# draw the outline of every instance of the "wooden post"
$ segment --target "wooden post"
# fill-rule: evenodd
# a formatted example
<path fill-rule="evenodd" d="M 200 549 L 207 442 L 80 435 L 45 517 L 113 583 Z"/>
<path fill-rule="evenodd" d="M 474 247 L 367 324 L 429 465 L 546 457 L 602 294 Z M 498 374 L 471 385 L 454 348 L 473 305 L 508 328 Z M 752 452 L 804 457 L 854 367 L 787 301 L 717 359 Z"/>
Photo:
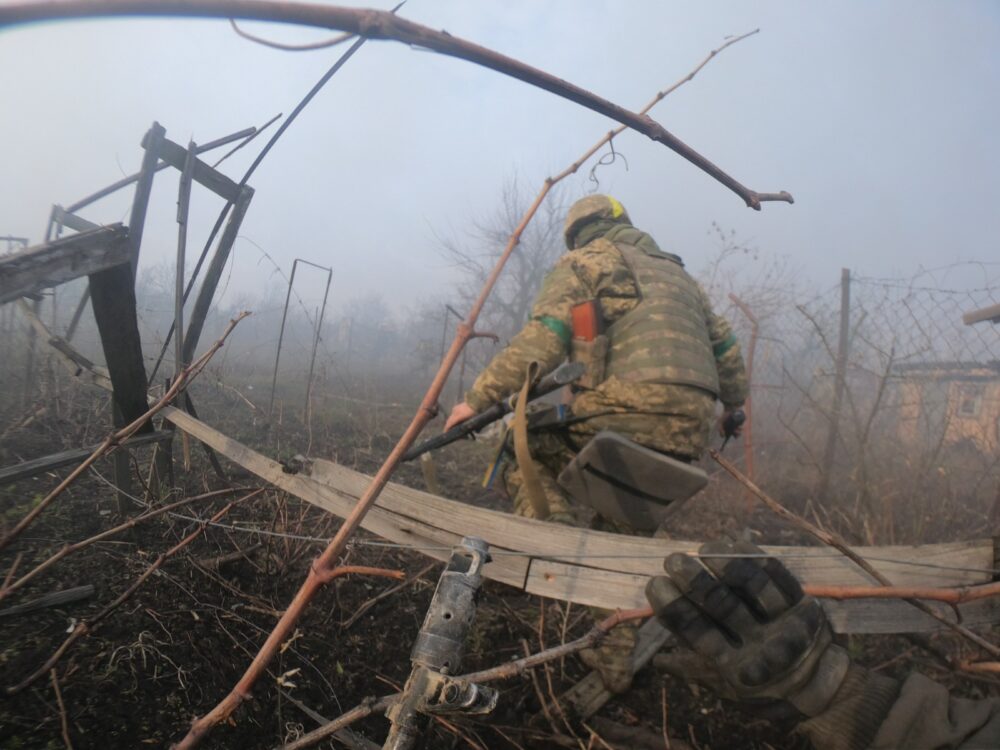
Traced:
<path fill-rule="evenodd" d="M 317 318 L 306 389 L 305 410 L 305 414 L 310 414 L 310 402 L 314 371 L 315 360 L 317 355 L 323 321 L 327 304 L 329 291 L 332 280 L 332 268 L 327 268 L 328 273 L 326 286 L 322 305 L 318 313 Z M 319 269 L 324 267 L 317 266 Z"/>
<path fill-rule="evenodd" d="M 89 275 L 93 309 L 98 328 L 113 389 L 113 418 L 115 426 L 119 427 L 134 421 L 148 410 L 147 383 L 137 319 L 133 272 L 129 263 L 122 264 Z M 132 504 L 129 497 L 131 485 L 129 450 L 121 449 L 114 453 L 115 479 L 118 490 L 119 513 L 124 513 Z M 151 422 L 140 428 L 140 433 L 152 432 L 153 427 Z"/>
<path fill-rule="evenodd" d="M 244 185 L 240 191 L 216 251 L 205 273 L 205 277 L 194 306 L 184 342 L 183 360 L 190 363 L 197 348 L 205 321 L 233 245 L 254 193 L 253 189 Z"/>
<path fill-rule="evenodd" d="M 185 366 L 183 354 L 184 350 L 183 321 L 185 294 L 185 261 L 188 219 L 194 162 L 197 148 L 194 141 L 190 141 L 179 183 L 177 206 L 178 239 L 177 244 L 175 279 L 175 316 L 174 320 L 175 338 L 175 375 L 179 375 Z"/>
<path fill-rule="evenodd" d="M 154 179 L 158 164 L 160 146 L 165 136 L 165 129 L 155 121 L 141 142 L 145 150 L 137 181 L 129 221 L 129 234 L 132 255 L 131 262 L 131 267 L 133 278 L 133 287 L 144 227 L 145 219 Z"/>
<path fill-rule="evenodd" d="M 827 496 L 836 450 L 844 392 L 846 385 L 846 371 L 849 354 L 850 322 L 850 294 L 851 278 L 849 269 L 843 268 L 841 275 L 841 304 L 837 355 L 835 365 L 835 387 L 830 418 L 830 424 L 824 452 L 823 467 L 818 497 L 822 499 Z"/>
<path fill-rule="evenodd" d="M 277 376 L 283 339 L 287 316 L 287 312 L 298 263 L 298 259 L 294 259 L 292 269 L 289 280 L 277 344 L 276 353 L 268 411 L 268 419 L 272 416 Z"/>

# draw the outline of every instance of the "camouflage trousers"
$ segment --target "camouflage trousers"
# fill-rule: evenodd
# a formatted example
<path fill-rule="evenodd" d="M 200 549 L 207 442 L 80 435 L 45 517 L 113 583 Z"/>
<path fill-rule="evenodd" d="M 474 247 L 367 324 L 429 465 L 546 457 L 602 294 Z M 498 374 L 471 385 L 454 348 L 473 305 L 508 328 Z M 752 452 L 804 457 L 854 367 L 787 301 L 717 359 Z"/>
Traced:
<path fill-rule="evenodd" d="M 573 424 L 573 430 L 548 430 L 529 433 L 529 448 L 537 468 L 543 491 L 550 509 L 549 521 L 573 526 L 617 533 L 636 535 L 636 531 L 625 525 L 594 514 L 592 510 L 574 505 L 558 484 L 557 477 L 597 430 L 590 431 L 585 428 L 586 423 Z M 632 681 L 632 656 L 637 638 L 637 626 L 632 623 L 625 623 L 611 630 L 598 647 L 580 652 L 580 658 L 587 666 L 599 672 L 606 688 L 615 695 L 627 691 Z M 513 502 L 513 513 L 528 518 L 535 518 L 534 508 L 524 488 L 523 476 L 516 462 L 511 460 L 505 467 L 503 479 L 508 495 Z M 613 613 L 609 610 L 591 608 L 595 620 L 600 621 Z"/>

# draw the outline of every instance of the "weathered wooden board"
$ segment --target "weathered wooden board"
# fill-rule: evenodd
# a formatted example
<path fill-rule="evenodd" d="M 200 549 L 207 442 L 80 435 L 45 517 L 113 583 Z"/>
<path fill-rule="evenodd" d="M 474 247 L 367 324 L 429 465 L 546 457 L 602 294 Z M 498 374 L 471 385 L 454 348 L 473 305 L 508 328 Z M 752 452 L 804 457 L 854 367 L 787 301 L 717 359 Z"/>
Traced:
<path fill-rule="evenodd" d="M 112 391 L 112 382 L 106 369 L 95 364 L 79 352 L 68 342 L 52 333 L 29 305 L 23 300 L 17 300 L 19 312 L 25 317 L 40 339 L 51 347 L 56 357 L 62 364 L 70 375 L 79 381 L 97 386 L 108 391 Z"/>
<path fill-rule="evenodd" d="M 113 397 L 125 424 L 130 423 L 148 411 L 147 389 L 148 385 L 138 325 L 133 273 L 129 263 L 124 263 L 90 274 L 91 303 L 98 328 L 107 367 L 113 387 Z M 148 422 L 139 430 L 145 432 L 153 430 Z"/>
<path fill-rule="evenodd" d="M 342 517 L 346 516 L 356 503 L 356 498 L 338 489 L 321 484 L 301 474 L 286 473 L 280 464 L 258 453 L 174 407 L 167 407 L 160 413 L 179 429 L 204 442 L 225 457 L 274 485 L 306 501 Z M 450 557 L 451 549 L 461 541 L 461 535 L 447 530 L 434 528 L 415 520 L 403 518 L 375 506 L 366 517 L 363 527 L 380 537 L 396 543 L 417 547 L 423 554 L 444 561 Z M 497 554 L 485 568 L 487 577 L 523 589 L 529 561 L 526 557 Z"/>
<path fill-rule="evenodd" d="M 645 539 L 563 527 L 473 507 L 390 483 L 363 523 L 364 528 L 392 542 L 412 545 L 433 558 L 446 559 L 449 547 L 468 533 L 487 539 L 495 553 L 495 561 L 485 568 L 486 576 L 539 595 L 612 609 L 644 606 L 643 589 L 647 576 L 658 571 L 661 559 L 668 552 L 695 550 L 698 543 Z M 285 473 L 282 466 L 179 410 L 169 407 L 162 414 L 179 428 L 210 445 L 221 454 L 278 487 L 343 517 L 350 511 L 368 479 L 364 475 L 328 462 L 314 462 L 312 477 Z M 858 549 L 875 559 L 895 561 L 872 563 L 898 583 L 954 585 L 987 581 L 990 574 L 964 569 L 993 567 L 993 540 L 981 540 L 964 543 L 910 547 L 875 547 Z M 887 633 L 932 630 L 940 626 L 905 603 L 897 600 L 857 600 L 845 602 L 824 602 L 835 630 L 845 633 Z M 853 569 L 842 566 L 823 548 L 771 547 L 767 549 L 782 557 L 805 582 L 850 584 L 866 582 Z M 992 599 L 963 606 L 962 613 L 966 624 L 982 624 L 1000 621 L 1000 603 Z M 926 569 L 904 564 L 928 561 L 960 569 Z M 625 557 L 640 555 L 645 564 L 635 570 L 635 559 L 625 565 Z"/>
<path fill-rule="evenodd" d="M 662 558 L 672 552 L 693 552 L 700 546 L 698 542 L 633 537 L 550 524 L 459 503 L 390 482 L 376 504 L 401 516 L 420 520 L 430 525 L 448 529 L 458 534 L 483 536 L 491 545 L 524 552 L 534 557 L 541 557 L 647 577 L 662 572 Z M 858 547 L 857 552 L 872 561 L 872 565 L 897 585 L 946 586 L 966 585 L 984 582 L 991 578 L 981 570 L 992 569 L 994 544 L 990 538 L 966 542 L 916 546 Z M 868 576 L 840 554 L 825 547 L 764 547 L 781 556 L 788 567 L 804 580 L 812 584 L 869 585 L 873 583 Z M 312 477 L 357 499 L 371 481 L 368 476 L 328 461 L 313 460 Z M 946 566 L 941 569 L 913 566 L 914 562 Z"/>
<path fill-rule="evenodd" d="M 573 708 L 574 715 L 584 719 L 590 717 L 606 704 L 613 696 L 605 687 L 599 672 L 591 671 L 581 680 L 560 696 L 560 702 Z M 652 617 L 640 626 L 635 649 L 632 656 L 632 674 L 636 673 L 647 663 L 672 639 L 672 635 Z"/>
<path fill-rule="evenodd" d="M 87 447 L 68 450 L 29 460 L 0 469 L 0 486 L 22 479 L 70 465 L 79 464 L 96 450 L 100 444 L 95 444 Z M 154 432 L 143 435 L 138 435 L 122 443 L 121 446 L 129 448 L 169 439 L 169 433 L 161 432 Z"/>
<path fill-rule="evenodd" d="M 583 604 L 611 609 L 628 609 L 647 606 L 643 591 L 647 577 L 563 563 L 556 561 L 532 559 L 525 588 L 529 593 L 552 598 L 565 599 Z M 901 600 L 860 599 L 842 601 L 822 600 L 835 632 L 848 633 L 912 633 L 939 630 L 943 625 Z M 959 606 L 963 624 L 970 626 L 985 625 L 1000 622 L 1000 598 L 995 597 Z M 949 606 L 933 602 L 929 604 L 953 622 L 957 620 Z"/>
<path fill-rule="evenodd" d="M 200 159 L 194 159 L 192 178 L 197 182 L 231 203 L 235 203 L 240 191 L 239 186 L 232 180 Z M 157 145 L 156 152 L 160 158 L 179 171 L 183 171 L 187 157 L 187 149 L 169 139 L 163 138 Z M 147 147 L 148 139 L 144 139 L 143 146 Z"/>
<path fill-rule="evenodd" d="M 73 235 L 41 245 L 32 247 L 0 258 L 0 304 L 23 297 L 74 279 L 107 269 L 127 261 L 129 257 L 128 231 L 120 223 Z"/>
<path fill-rule="evenodd" d="M 52 206 L 52 221 L 77 232 L 81 232 L 88 231 L 100 228 L 100 225 L 97 224 L 68 211 L 59 205 Z"/>

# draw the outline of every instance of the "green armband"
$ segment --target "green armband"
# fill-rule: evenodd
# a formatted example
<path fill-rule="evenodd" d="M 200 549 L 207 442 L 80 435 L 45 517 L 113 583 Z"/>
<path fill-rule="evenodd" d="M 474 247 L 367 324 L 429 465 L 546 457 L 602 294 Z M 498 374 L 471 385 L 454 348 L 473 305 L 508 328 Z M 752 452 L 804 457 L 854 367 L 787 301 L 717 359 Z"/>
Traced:
<path fill-rule="evenodd" d="M 718 359 L 722 357 L 725 353 L 738 343 L 734 334 L 730 333 L 728 337 L 720 342 L 713 345 L 713 353 L 715 358 Z"/>
<path fill-rule="evenodd" d="M 569 346 L 572 336 L 570 329 L 564 322 L 552 316 L 544 315 L 534 319 L 557 335 L 565 347 Z"/>

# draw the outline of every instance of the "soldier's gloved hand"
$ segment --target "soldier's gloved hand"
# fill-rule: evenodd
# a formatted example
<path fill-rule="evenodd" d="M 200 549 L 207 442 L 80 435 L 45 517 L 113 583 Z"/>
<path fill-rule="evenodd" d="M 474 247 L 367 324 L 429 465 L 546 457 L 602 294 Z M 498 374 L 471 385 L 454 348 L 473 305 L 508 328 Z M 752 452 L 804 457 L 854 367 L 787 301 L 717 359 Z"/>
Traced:
<path fill-rule="evenodd" d="M 672 554 L 663 561 L 667 575 L 650 578 L 645 593 L 661 623 L 686 647 L 657 659 L 657 664 L 678 677 L 698 681 L 724 698 L 760 706 L 767 703 L 771 719 L 781 716 L 812 717 L 826 710 L 847 674 L 851 661 L 844 650 L 831 642 L 832 634 L 819 601 L 805 596 L 796 578 L 775 558 L 731 557 L 738 554 L 763 555 L 761 549 L 747 542 L 711 542 L 700 547 L 701 561 L 685 554 Z"/>

